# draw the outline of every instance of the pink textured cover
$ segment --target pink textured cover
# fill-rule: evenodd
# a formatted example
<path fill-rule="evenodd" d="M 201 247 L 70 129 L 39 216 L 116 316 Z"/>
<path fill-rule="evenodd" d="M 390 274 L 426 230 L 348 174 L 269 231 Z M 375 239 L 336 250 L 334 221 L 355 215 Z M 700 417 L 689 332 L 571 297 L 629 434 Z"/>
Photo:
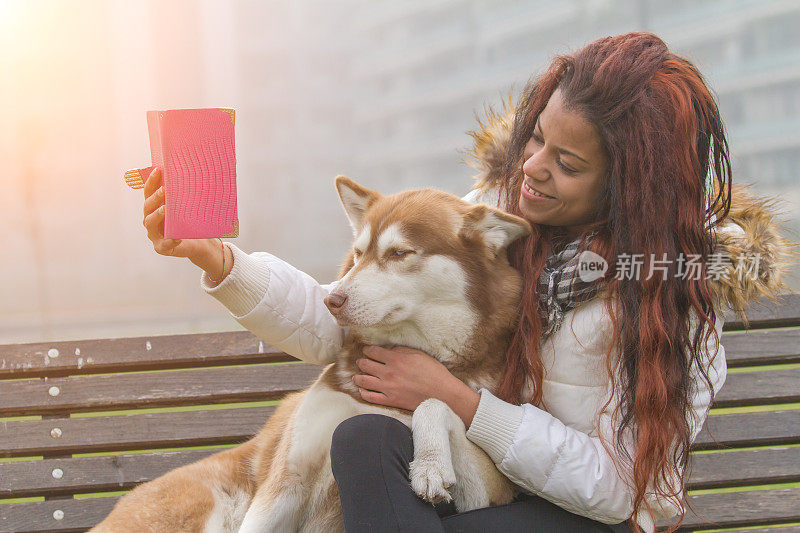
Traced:
<path fill-rule="evenodd" d="M 237 207 L 236 166 L 233 111 L 216 108 L 199 109 L 180 109 L 160 111 L 148 111 L 147 116 L 152 162 L 153 166 L 140 170 L 143 180 L 147 179 L 154 165 L 162 169 L 165 204 L 164 238 L 207 238 L 222 237 L 233 232 L 238 219 Z"/>

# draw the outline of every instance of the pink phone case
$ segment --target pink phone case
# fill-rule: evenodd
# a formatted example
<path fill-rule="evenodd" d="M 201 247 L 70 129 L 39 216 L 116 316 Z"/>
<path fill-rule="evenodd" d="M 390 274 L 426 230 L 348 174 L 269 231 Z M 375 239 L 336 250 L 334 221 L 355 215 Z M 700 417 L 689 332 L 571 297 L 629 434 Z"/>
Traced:
<path fill-rule="evenodd" d="M 182 109 L 146 112 L 150 142 L 152 165 L 146 168 L 129 170 L 125 174 L 125 182 L 133 188 L 142 188 L 152 169 L 157 166 L 162 169 L 165 204 L 164 238 L 206 238 L 238 236 L 235 142 L 234 130 L 235 114 L 234 109 L 207 108 L 203 109 Z"/>

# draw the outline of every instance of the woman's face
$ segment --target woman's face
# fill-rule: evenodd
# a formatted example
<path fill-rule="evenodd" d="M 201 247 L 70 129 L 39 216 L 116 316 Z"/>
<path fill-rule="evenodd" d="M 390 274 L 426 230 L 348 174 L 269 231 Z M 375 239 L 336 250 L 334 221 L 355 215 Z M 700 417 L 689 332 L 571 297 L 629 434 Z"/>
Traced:
<path fill-rule="evenodd" d="M 555 90 L 541 114 L 524 151 L 523 180 L 519 206 L 523 216 L 533 223 L 563 227 L 570 239 L 576 238 L 584 226 L 595 219 L 596 202 L 605 186 L 607 160 L 600 136 L 595 127 L 578 113 L 565 108 L 560 90 Z"/>

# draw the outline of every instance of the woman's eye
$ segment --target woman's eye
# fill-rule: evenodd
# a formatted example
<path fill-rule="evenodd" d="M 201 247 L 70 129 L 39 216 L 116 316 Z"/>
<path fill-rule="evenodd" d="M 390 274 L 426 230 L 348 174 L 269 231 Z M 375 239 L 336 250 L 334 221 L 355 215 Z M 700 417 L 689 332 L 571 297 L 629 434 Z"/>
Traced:
<path fill-rule="evenodd" d="M 570 174 L 573 174 L 577 172 L 577 171 L 567 166 L 559 159 L 558 161 L 558 165 L 566 172 Z"/>
<path fill-rule="evenodd" d="M 557 163 L 566 173 L 571 174 L 575 174 L 577 171 L 565 165 L 562 160 L 558 159 Z M 531 138 L 538 144 L 544 144 L 543 139 L 537 134 L 535 130 L 531 133 Z"/>

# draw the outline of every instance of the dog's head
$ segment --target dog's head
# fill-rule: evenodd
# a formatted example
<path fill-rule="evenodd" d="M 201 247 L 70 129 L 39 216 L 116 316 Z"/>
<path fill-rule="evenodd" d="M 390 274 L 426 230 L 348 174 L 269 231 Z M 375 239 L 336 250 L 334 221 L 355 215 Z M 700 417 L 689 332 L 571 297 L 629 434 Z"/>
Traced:
<path fill-rule="evenodd" d="M 337 283 L 325 303 L 340 325 L 348 327 L 376 343 L 402 344 L 423 349 L 452 351 L 475 332 L 477 324 L 502 308 L 508 315 L 507 307 L 515 308 L 519 298 L 521 277 L 508 263 L 506 246 L 531 232 L 531 226 L 523 219 L 484 205 L 474 205 L 448 193 L 432 189 L 411 190 L 387 196 L 366 188 L 344 176 L 338 176 L 335 182 L 338 193 L 354 233 L 354 241 Z"/>

